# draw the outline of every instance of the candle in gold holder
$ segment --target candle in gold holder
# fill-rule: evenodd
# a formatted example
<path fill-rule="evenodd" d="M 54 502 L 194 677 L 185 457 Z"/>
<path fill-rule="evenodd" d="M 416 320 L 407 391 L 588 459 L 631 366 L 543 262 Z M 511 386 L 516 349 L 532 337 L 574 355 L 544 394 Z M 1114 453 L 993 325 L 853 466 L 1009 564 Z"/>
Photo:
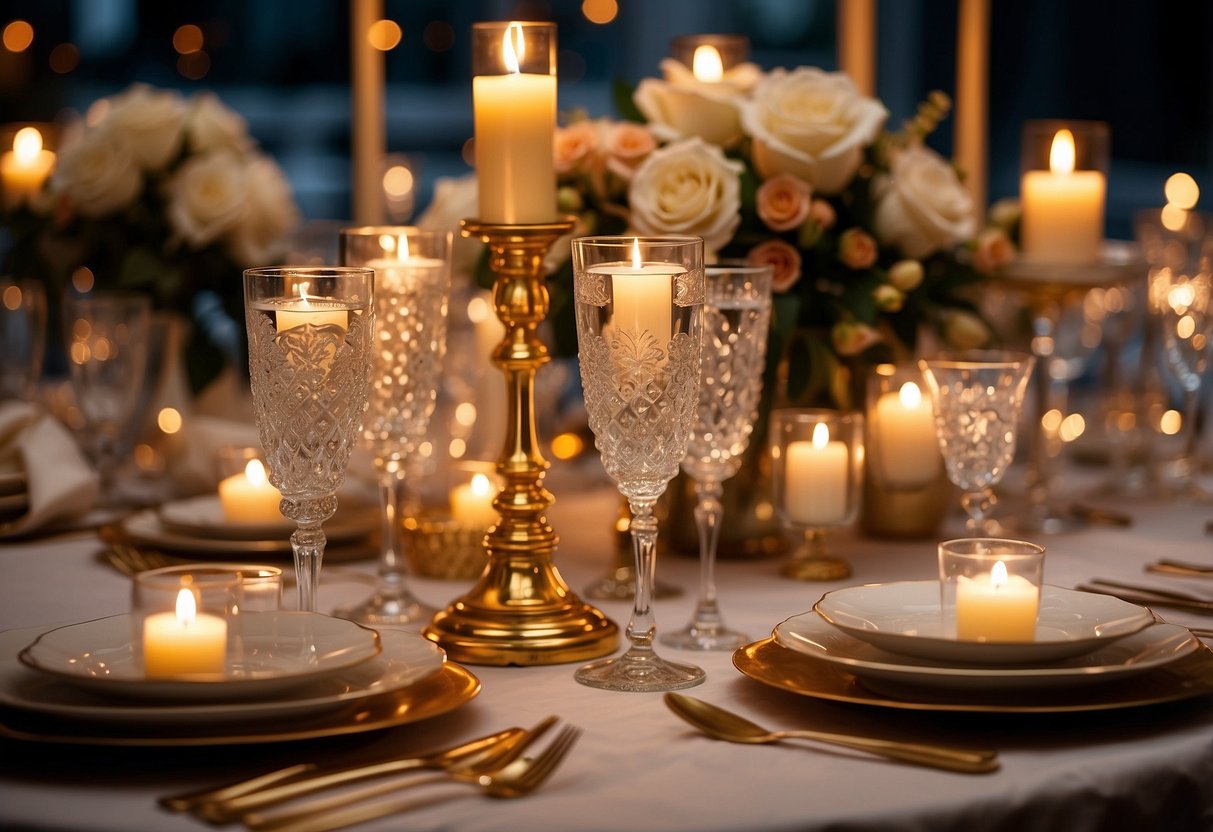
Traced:
<path fill-rule="evenodd" d="M 1021 191 L 1022 213 L 1021 240 L 1024 259 L 1029 261 L 1062 264 L 1089 264 L 1099 261 L 1103 233 L 1109 137 L 1107 125 L 1101 122 L 1073 122 L 1031 121 L 1024 126 L 1021 150 Z"/>

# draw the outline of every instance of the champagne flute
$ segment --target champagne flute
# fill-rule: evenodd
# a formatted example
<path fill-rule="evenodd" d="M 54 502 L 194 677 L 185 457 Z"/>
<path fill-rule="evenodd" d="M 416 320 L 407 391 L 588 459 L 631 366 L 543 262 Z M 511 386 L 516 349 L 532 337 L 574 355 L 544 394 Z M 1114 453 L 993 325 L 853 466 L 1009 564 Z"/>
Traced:
<path fill-rule="evenodd" d="M 579 683 L 611 690 L 644 692 L 676 690 L 701 683 L 706 674 L 698 667 L 673 663 L 658 656 L 653 646 L 656 626 L 650 603 L 654 583 L 657 524 L 652 509 L 686 456 L 693 429 L 700 382 L 702 314 L 704 301 L 703 240 L 697 237 L 587 237 L 573 240 L 574 291 L 581 377 L 590 424 L 606 470 L 630 504 L 637 582 L 632 613 L 626 631 L 630 645 L 624 655 L 586 664 L 574 674 Z"/>
<path fill-rule="evenodd" d="M 990 513 L 997 502 L 992 487 L 1001 482 L 1014 457 L 1018 427 L 1028 381 L 1036 360 L 1028 354 L 1000 351 L 964 351 L 956 353 L 944 353 L 920 363 L 932 395 L 936 434 L 950 480 L 963 491 L 961 503 L 968 516 L 966 527 L 971 536 L 985 536 Z"/>
<path fill-rule="evenodd" d="M 719 609 L 714 571 L 722 511 L 723 482 L 737 473 L 752 433 L 758 407 L 770 319 L 773 266 L 757 267 L 731 262 L 706 269 L 706 295 L 701 366 L 701 385 L 691 443 L 681 469 L 695 481 L 697 504 L 694 510 L 700 546 L 700 594 L 690 622 L 683 629 L 663 635 L 662 643 L 686 650 L 733 650 L 751 640 L 746 635 L 726 627 Z"/>
<path fill-rule="evenodd" d="M 336 492 L 342 484 L 361 418 L 367 407 L 371 337 L 374 326 L 373 301 L 374 269 L 346 267 L 270 267 L 244 271 L 245 307 L 252 397 L 261 444 L 266 454 L 272 484 L 282 492 L 281 512 L 298 526 L 291 537 L 298 590 L 298 609 L 313 612 L 326 539 L 321 525 L 337 510 Z"/>
<path fill-rule="evenodd" d="M 336 615 L 369 624 L 402 624 L 431 618 L 435 610 L 419 600 L 410 589 L 403 547 L 403 523 L 411 509 L 410 491 L 422 461 L 418 451 L 435 407 L 445 349 L 450 270 L 451 233 L 400 226 L 375 226 L 344 229 L 339 234 L 342 265 L 371 267 L 376 270 L 374 343 L 372 359 L 375 383 L 369 392 L 369 407 L 362 426 L 362 439 L 371 449 L 378 481 L 382 522 L 378 576 L 374 592 L 358 605 L 337 611 Z"/>

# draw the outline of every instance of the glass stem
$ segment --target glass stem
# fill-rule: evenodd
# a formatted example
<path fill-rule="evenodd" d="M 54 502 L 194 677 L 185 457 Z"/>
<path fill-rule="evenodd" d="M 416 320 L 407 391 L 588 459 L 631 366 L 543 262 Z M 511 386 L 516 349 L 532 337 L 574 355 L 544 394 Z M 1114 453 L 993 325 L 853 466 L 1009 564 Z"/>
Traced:
<path fill-rule="evenodd" d="M 700 561 L 700 593 L 693 617 L 693 628 L 701 630 L 718 628 L 722 621 L 717 601 L 717 590 L 714 574 L 715 564 L 723 507 L 721 501 L 723 489 L 719 480 L 696 481 L 697 502 L 694 512 L 698 532 Z"/>
<path fill-rule="evenodd" d="M 986 528 L 986 519 L 997 502 L 992 489 L 987 488 L 963 494 L 961 500 L 965 512 L 969 515 L 966 521 L 966 529 L 970 534 L 981 535 L 985 534 Z"/>
<path fill-rule="evenodd" d="M 635 560 L 636 584 L 632 614 L 626 629 L 626 635 L 630 643 L 628 653 L 652 653 L 656 626 L 651 604 L 655 575 L 655 554 L 658 525 L 653 513 L 653 501 L 630 500 L 630 506 L 632 514 L 631 531 Z"/>
<path fill-rule="evenodd" d="M 405 580 L 403 561 L 403 551 L 402 514 L 407 504 L 405 479 L 401 471 L 385 471 L 380 476 L 379 489 L 381 512 L 381 536 L 380 557 L 378 567 L 378 577 L 380 585 L 397 586 Z"/>
<path fill-rule="evenodd" d="M 1190 489 L 1195 490 L 1198 476 L 1200 472 L 1199 450 L 1203 433 L 1203 403 L 1200 389 L 1198 385 L 1196 389 L 1184 389 L 1184 413 L 1183 417 L 1188 426 L 1187 434 L 1184 446 L 1184 476 L 1187 481 L 1186 486 Z"/>
<path fill-rule="evenodd" d="M 299 526 L 291 536 L 291 542 L 297 579 L 298 595 L 298 610 L 312 612 L 316 611 L 316 598 L 322 561 L 326 542 L 326 538 L 319 523 L 308 526 Z"/>

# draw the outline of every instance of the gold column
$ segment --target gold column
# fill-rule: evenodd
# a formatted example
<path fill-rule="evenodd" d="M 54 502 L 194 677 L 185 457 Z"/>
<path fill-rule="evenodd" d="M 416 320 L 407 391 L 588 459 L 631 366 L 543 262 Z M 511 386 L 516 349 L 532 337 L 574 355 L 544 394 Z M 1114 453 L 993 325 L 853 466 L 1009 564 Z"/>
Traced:
<path fill-rule="evenodd" d="M 547 314 L 549 301 L 542 259 L 555 240 L 575 227 L 572 218 L 552 223 L 515 225 L 462 221 L 463 235 L 482 239 L 489 247 L 491 268 L 495 276 L 493 300 L 496 313 L 507 329 L 504 339 L 493 353 L 493 361 L 506 374 L 508 411 L 505 446 L 496 466 L 504 484 L 493 503 L 501 518 L 484 539 L 489 562 L 475 587 L 434 616 L 423 634 L 443 647 L 452 660 L 473 664 L 502 665 L 539 665 L 579 661 L 604 655 L 616 649 L 619 628 L 601 612 L 580 600 L 568 587 L 551 561 L 559 539 L 544 514 L 555 498 L 542 485 L 548 465 L 538 447 L 534 407 L 534 378 L 539 368 L 550 361 L 549 351 L 536 332 Z"/>

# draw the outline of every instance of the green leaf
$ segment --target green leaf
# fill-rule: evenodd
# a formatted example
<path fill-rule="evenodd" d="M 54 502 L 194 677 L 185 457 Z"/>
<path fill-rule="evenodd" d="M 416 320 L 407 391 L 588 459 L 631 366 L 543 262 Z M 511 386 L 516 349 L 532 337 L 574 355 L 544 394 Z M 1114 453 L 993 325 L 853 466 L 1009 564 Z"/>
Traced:
<path fill-rule="evenodd" d="M 615 107 L 621 119 L 643 124 L 647 121 L 636 105 L 633 98 L 634 88 L 629 84 L 621 79 L 615 78 L 612 83 L 612 94 Z"/>

